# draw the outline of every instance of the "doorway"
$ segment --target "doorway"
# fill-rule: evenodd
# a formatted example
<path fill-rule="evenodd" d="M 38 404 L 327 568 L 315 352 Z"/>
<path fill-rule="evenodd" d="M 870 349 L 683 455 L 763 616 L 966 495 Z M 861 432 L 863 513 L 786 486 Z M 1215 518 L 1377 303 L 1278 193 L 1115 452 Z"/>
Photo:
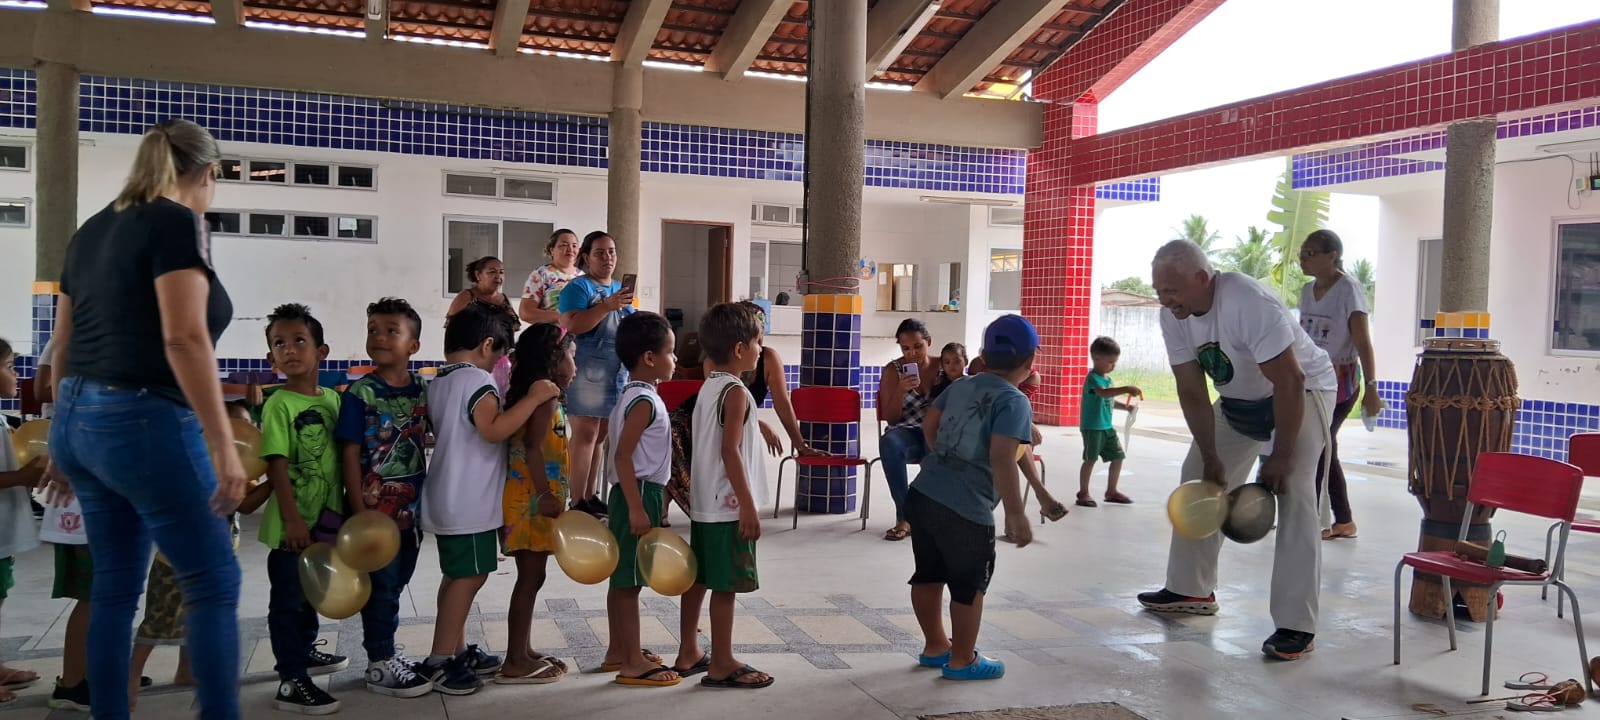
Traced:
<path fill-rule="evenodd" d="M 732 300 L 732 224 L 681 220 L 664 220 L 661 264 L 662 272 L 662 310 L 676 334 L 680 363 L 698 368 L 697 329 L 702 316 L 712 305 Z"/>

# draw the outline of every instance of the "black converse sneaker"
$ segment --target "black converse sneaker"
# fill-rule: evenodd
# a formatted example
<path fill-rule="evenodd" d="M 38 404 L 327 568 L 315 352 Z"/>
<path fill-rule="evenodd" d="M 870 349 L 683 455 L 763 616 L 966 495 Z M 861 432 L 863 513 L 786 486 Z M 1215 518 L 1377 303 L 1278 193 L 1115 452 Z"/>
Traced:
<path fill-rule="evenodd" d="M 503 658 L 499 656 L 490 654 L 483 650 L 477 645 L 473 644 L 468 646 L 458 657 L 464 660 L 468 668 L 478 676 L 493 676 L 500 670 L 504 663 Z"/>
<path fill-rule="evenodd" d="M 1314 650 L 1314 634 L 1281 628 L 1279 628 L 1263 642 L 1262 650 L 1265 655 L 1282 660 L 1296 660 Z"/>
<path fill-rule="evenodd" d="M 307 676 L 281 681 L 273 704 L 274 708 L 278 710 L 306 715 L 326 715 L 336 713 L 340 707 L 340 702 L 314 683 L 308 676 Z"/>
<path fill-rule="evenodd" d="M 464 654 L 444 659 L 437 662 L 425 661 L 417 665 L 417 673 L 432 684 L 432 689 L 447 695 L 470 695 L 483 687 L 483 680 L 468 667 Z"/>
<path fill-rule="evenodd" d="M 365 675 L 367 689 L 372 692 L 393 697 L 408 698 L 417 697 L 431 693 L 434 685 L 428 680 L 413 671 L 414 663 L 409 659 L 399 654 L 385 660 L 370 662 Z"/>
<path fill-rule="evenodd" d="M 86 679 L 72 687 L 65 687 L 58 676 L 47 706 L 54 709 L 83 712 L 90 712 L 90 702 L 89 685 Z"/>
<path fill-rule="evenodd" d="M 1219 608 L 1214 593 L 1204 597 L 1185 597 L 1164 588 L 1158 591 L 1141 593 L 1136 598 L 1145 609 L 1157 612 L 1194 614 L 1199 615 L 1215 615 Z"/>
<path fill-rule="evenodd" d="M 308 656 L 307 669 L 309 675 L 314 676 L 326 675 L 338 672 L 347 668 L 349 664 L 348 658 L 344 656 L 325 653 L 317 649 L 326 645 L 327 640 L 317 640 Z"/>

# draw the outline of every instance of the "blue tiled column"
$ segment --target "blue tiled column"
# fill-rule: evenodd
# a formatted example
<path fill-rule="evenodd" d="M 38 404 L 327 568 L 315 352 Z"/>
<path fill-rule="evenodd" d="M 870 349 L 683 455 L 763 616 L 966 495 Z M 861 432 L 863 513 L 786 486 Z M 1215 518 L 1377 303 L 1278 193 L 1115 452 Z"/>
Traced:
<path fill-rule="evenodd" d="M 842 387 L 859 390 L 861 386 L 860 348 L 862 300 L 859 295 L 808 294 L 804 297 L 800 385 Z M 854 467 L 803 467 L 798 468 L 797 507 L 808 512 L 841 514 L 854 512 L 857 507 L 857 473 Z M 822 423 L 802 422 L 801 431 L 807 443 L 817 449 L 839 456 L 860 456 L 860 423 Z"/>
<path fill-rule="evenodd" d="M 53 334 L 59 295 L 59 283 L 41 281 L 33 283 L 33 290 L 31 312 L 31 331 L 32 355 L 37 356 L 41 354 L 45 345 Z"/>

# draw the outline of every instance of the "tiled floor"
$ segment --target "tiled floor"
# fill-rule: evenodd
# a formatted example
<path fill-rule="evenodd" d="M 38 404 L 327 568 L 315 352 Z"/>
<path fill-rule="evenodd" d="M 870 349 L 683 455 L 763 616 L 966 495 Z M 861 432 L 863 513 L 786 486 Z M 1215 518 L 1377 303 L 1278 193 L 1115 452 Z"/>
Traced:
<path fill-rule="evenodd" d="M 1361 538 L 1324 544 L 1322 614 L 1317 653 L 1298 663 L 1267 662 L 1257 648 L 1273 628 L 1266 612 L 1271 543 L 1226 546 L 1223 560 L 1222 613 L 1215 617 L 1162 617 L 1138 611 L 1131 596 L 1161 584 L 1169 529 L 1163 508 L 1185 446 L 1159 435 L 1141 435 L 1134 443 L 1124 488 L 1139 502 L 1129 507 L 1076 508 L 1065 520 L 1039 529 L 1036 544 L 1020 550 L 1002 544 L 980 644 L 984 652 L 1007 661 L 1008 676 L 996 682 L 957 684 L 913 666 L 921 642 L 904 583 L 911 570 L 910 545 L 879 540 L 893 507 L 882 492 L 867 533 L 853 517 L 805 516 L 798 531 L 788 530 L 788 517 L 767 524 L 760 548 L 762 591 L 742 598 L 735 631 L 740 658 L 777 676 L 776 686 L 753 693 L 698 688 L 623 689 L 595 670 L 606 638 L 603 586 L 579 586 L 555 572 L 541 599 L 534 631 L 536 646 L 574 660 L 583 671 L 549 686 L 491 686 L 471 697 L 400 700 L 371 695 L 361 688 L 360 621 L 324 625 L 332 645 L 359 656 L 330 682 L 348 718 L 637 717 L 911 718 L 930 713 L 1102 701 L 1117 702 L 1148 718 L 1427 718 L 1412 705 L 1427 702 L 1452 711 L 1496 709 L 1462 704 L 1477 696 L 1483 644 L 1482 626 L 1462 625 L 1460 652 L 1448 653 L 1443 624 L 1405 616 L 1406 665 L 1390 665 L 1391 579 L 1396 556 L 1415 545 L 1418 507 L 1392 472 L 1368 474 L 1352 462 L 1351 483 Z M 14 590 L 0 623 L 0 657 L 51 676 L 58 671 L 65 603 L 49 600 L 50 554 L 40 550 L 20 558 Z M 1533 669 L 1558 677 L 1577 676 L 1580 668 L 1570 623 L 1526 590 L 1510 592 L 1495 643 L 1495 682 Z M 287 717 L 269 707 L 274 685 L 265 631 L 264 549 L 248 542 L 241 556 L 247 577 L 240 609 L 247 673 L 243 692 L 247 718 Z M 400 640 L 419 652 L 429 644 L 438 576 L 431 542 L 403 607 Z M 514 576 L 508 562 L 486 587 L 468 627 L 474 641 L 505 648 L 505 611 Z M 168 686 L 176 651 L 161 649 L 149 669 L 160 684 L 142 698 L 137 718 L 190 716 L 193 693 Z M 668 655 L 676 648 L 677 604 L 646 593 L 644 645 Z M 1053 486 L 1069 496 L 1078 464 L 1075 432 L 1046 429 Z M 1600 564 L 1590 563 L 1600 539 L 1576 537 L 1570 577 L 1582 598 L 1600 598 Z M 1358 425 L 1347 429 L 1345 447 L 1381 457 L 1404 445 L 1396 430 L 1367 436 Z M 1513 552 L 1538 553 L 1542 539 L 1541 523 L 1503 517 Z M 44 683 L 2 711 L 0 718 L 74 717 L 44 708 Z M 1594 701 L 1561 717 L 1600 717 L 1600 701 Z M 1163 428 L 1151 413 L 1149 429 Z"/>

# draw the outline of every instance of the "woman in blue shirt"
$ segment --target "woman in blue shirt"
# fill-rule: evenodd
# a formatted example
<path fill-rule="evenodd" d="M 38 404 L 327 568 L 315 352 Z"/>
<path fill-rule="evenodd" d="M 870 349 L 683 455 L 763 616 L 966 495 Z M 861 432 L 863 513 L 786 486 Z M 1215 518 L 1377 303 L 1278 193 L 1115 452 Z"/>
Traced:
<path fill-rule="evenodd" d="M 586 275 L 574 279 L 563 288 L 558 305 L 562 325 L 576 337 L 576 359 L 578 374 L 567 390 L 566 407 L 572 434 L 570 449 L 571 458 L 572 508 L 603 516 L 607 508 L 597 496 L 594 476 L 599 439 L 605 436 L 607 421 L 627 376 L 616 353 L 616 332 L 621 319 L 634 312 L 632 291 L 624 292 L 621 283 L 613 279 L 618 260 L 615 240 L 603 230 L 587 235 L 580 250 L 579 267 Z"/>

